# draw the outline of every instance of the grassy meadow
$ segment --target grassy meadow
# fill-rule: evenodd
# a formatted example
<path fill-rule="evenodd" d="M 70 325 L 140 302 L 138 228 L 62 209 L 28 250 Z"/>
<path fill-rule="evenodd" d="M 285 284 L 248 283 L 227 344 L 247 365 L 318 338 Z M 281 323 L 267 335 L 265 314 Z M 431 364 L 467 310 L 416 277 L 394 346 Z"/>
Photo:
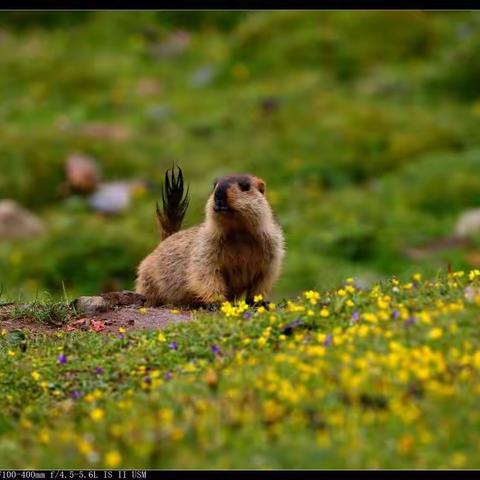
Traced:
<path fill-rule="evenodd" d="M 44 236 L 18 241 L 0 240 L 0 302 L 17 301 L 12 318 L 33 317 L 38 323 L 62 327 L 50 334 L 6 328 L 0 314 L 0 468 L 479 468 L 480 418 L 478 411 L 480 363 L 479 309 L 480 305 L 480 236 L 472 236 L 470 245 L 448 243 L 460 213 L 480 203 L 480 15 L 476 12 L 283 12 L 0 12 L 0 199 L 12 198 L 39 216 L 46 228 Z M 63 328 L 70 309 L 65 299 L 134 287 L 136 265 L 159 241 L 154 211 L 164 173 L 175 161 L 184 169 L 192 197 L 184 226 L 200 223 L 213 178 L 229 172 L 251 172 L 267 180 L 267 195 L 286 234 L 287 251 L 283 274 L 266 308 L 250 309 L 243 303 L 223 305 L 219 313 L 194 312 L 194 319 L 159 331 L 67 332 Z M 132 205 L 118 216 L 102 216 L 91 211 L 84 196 L 62 194 L 65 160 L 75 152 L 97 159 L 104 180 L 141 179 L 150 187 L 136 191 Z"/>
<path fill-rule="evenodd" d="M 184 226 L 200 222 L 214 176 L 233 171 L 251 171 L 267 180 L 267 194 L 286 233 L 288 252 L 283 276 L 273 295 L 276 300 L 306 289 L 331 287 L 350 275 L 361 276 L 367 285 L 393 274 L 408 276 L 417 270 L 432 275 L 452 261 L 453 268 L 471 267 L 467 251 L 453 250 L 413 259 L 404 252 L 451 234 L 459 212 L 477 205 L 480 192 L 480 72 L 478 61 L 480 16 L 475 13 L 373 12 L 43 12 L 1 12 L 0 21 L 0 87 L 3 93 L 0 114 L 0 198 L 13 198 L 39 215 L 49 230 L 43 238 L 20 242 L 0 242 L 0 282 L 5 296 L 30 299 L 46 291 L 55 296 L 63 296 L 62 281 L 71 296 L 132 287 L 137 263 L 159 241 L 153 213 L 164 172 L 175 161 L 184 168 L 193 198 Z M 76 152 L 96 158 L 105 180 L 137 178 L 150 181 L 151 191 L 139 192 L 132 207 L 119 216 L 107 219 L 91 213 L 83 197 L 59 195 L 66 158 Z M 100 123 L 103 131 L 91 133 Z"/>
<path fill-rule="evenodd" d="M 369 290 L 360 289 L 352 278 L 340 288 L 321 292 L 310 290 L 297 299 L 253 311 L 241 302 L 237 305 L 225 304 L 217 315 L 197 313 L 195 320 L 157 331 L 116 333 L 107 336 L 93 333 L 64 333 L 38 335 L 2 331 L 0 338 L 0 392 L 3 400 L 0 427 L 0 463 L 3 468 L 466 468 L 479 468 L 480 416 L 477 408 L 480 394 L 480 342 L 478 332 L 480 300 L 480 271 L 459 271 L 424 282 L 418 273 L 406 284 L 393 277 Z"/>

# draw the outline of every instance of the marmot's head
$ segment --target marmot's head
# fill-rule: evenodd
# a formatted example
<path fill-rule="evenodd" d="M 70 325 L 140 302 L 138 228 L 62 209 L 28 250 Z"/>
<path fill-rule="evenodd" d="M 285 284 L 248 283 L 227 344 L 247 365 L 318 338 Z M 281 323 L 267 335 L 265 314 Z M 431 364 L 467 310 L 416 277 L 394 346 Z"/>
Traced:
<path fill-rule="evenodd" d="M 212 220 L 217 224 L 225 228 L 238 229 L 255 229 L 271 219 L 271 209 L 265 197 L 265 181 L 255 176 L 248 174 L 231 174 L 215 179 L 212 192 L 207 203 L 206 208 L 207 219 Z"/>

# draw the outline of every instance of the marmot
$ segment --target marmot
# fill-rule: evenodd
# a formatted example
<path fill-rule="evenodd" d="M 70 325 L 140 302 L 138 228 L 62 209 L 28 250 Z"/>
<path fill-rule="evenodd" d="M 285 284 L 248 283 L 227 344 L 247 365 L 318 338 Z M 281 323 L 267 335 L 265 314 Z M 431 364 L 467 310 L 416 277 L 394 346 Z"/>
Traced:
<path fill-rule="evenodd" d="M 227 300 L 231 302 L 245 294 L 246 301 L 252 305 L 255 294 L 267 295 L 279 275 L 284 254 L 284 241 L 282 229 L 275 219 L 265 195 L 265 181 L 251 174 L 232 174 L 216 179 L 205 209 L 206 215 L 205 221 L 199 225 L 183 230 L 179 230 L 189 202 L 188 188 L 184 195 L 183 171 L 178 167 L 178 176 L 172 168 L 170 177 L 167 169 L 162 190 L 163 214 L 157 205 L 157 217 L 163 238 L 155 250 L 140 263 L 136 282 L 136 292 L 145 295 L 149 306 L 167 305 L 202 306 L 213 306 Z"/>

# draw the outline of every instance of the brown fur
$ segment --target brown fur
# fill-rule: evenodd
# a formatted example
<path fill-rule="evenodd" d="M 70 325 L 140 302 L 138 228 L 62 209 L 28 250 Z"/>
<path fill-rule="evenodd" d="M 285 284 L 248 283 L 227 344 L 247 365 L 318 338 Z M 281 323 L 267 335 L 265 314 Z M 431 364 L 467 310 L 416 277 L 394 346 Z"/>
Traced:
<path fill-rule="evenodd" d="M 174 233 L 163 240 L 152 253 L 143 260 L 138 269 L 136 291 L 146 296 L 148 305 L 170 304 L 175 305 L 206 305 L 239 298 L 244 294 L 249 302 L 258 294 L 267 295 L 279 275 L 284 254 L 284 242 L 282 230 L 274 218 L 269 204 L 264 196 L 265 181 L 250 175 L 229 175 L 218 180 L 206 204 L 206 219 L 200 225 Z M 218 190 L 223 188 L 228 211 L 218 211 Z M 243 192 L 240 185 L 247 185 L 249 189 Z"/>

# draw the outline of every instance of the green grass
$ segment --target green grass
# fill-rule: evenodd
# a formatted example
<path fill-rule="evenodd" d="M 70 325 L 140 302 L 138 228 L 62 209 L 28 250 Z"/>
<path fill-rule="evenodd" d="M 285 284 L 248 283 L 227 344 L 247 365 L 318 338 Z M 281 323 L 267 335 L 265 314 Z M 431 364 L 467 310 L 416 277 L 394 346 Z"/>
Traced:
<path fill-rule="evenodd" d="M 246 12 L 220 14 L 216 12 L 91 12 L 71 17 L 65 12 L 39 13 L 5 12 L 0 15 L 2 31 L 0 69 L 10 72 L 0 79 L 4 96 L 0 113 L 0 189 L 2 197 L 13 197 L 40 215 L 49 230 L 44 238 L 0 245 L 0 286 L 8 297 L 34 298 L 44 290 L 60 298 L 63 294 L 62 281 L 71 296 L 133 287 L 136 265 L 159 241 L 153 215 L 163 173 L 175 160 L 184 168 L 193 198 L 184 224 L 188 227 L 202 220 L 204 206 L 214 176 L 233 171 L 251 171 L 267 180 L 267 194 L 285 230 L 288 250 L 283 276 L 273 295 L 278 299 L 312 287 L 326 288 L 355 273 L 368 283 L 395 273 L 405 279 L 416 269 L 430 275 L 450 261 L 455 268 L 470 268 L 465 250 L 441 253 L 418 263 L 405 256 L 405 249 L 450 234 L 461 211 L 478 205 L 480 186 L 478 171 L 480 152 L 479 119 L 480 77 L 474 59 L 480 43 L 477 12 Z M 75 151 L 96 157 L 107 180 L 133 177 L 151 180 L 154 190 L 136 198 L 131 208 L 119 217 L 103 219 L 92 214 L 81 197 L 62 198 L 59 193 L 65 159 Z M 170 57 L 157 57 L 158 46 L 179 28 L 190 32 L 190 43 L 183 53 Z M 88 137 L 81 129 L 94 121 L 126 128 L 131 135 L 125 140 Z M 277 107 L 270 111 L 261 106 L 272 99 Z M 141 91 L 146 81 L 158 88 Z"/>
<path fill-rule="evenodd" d="M 70 315 L 74 313 L 72 308 L 67 305 L 66 303 L 58 301 L 40 301 L 36 300 L 27 304 L 14 305 L 11 314 L 12 319 L 16 320 L 23 319 L 30 319 L 52 327 L 59 327 L 64 325 L 68 320 Z"/>
<path fill-rule="evenodd" d="M 310 292 L 287 304 L 253 312 L 244 307 L 225 304 L 218 315 L 199 314 L 193 322 L 174 325 L 163 331 L 135 332 L 105 336 L 88 333 L 57 333 L 50 336 L 4 331 L 0 339 L 0 392 L 3 400 L 0 421 L 0 463 L 3 468 L 110 468 L 114 467 L 163 468 L 479 468 L 477 451 L 480 440 L 480 417 L 478 413 L 480 354 L 478 327 L 480 279 L 478 271 L 471 274 L 440 275 L 431 280 L 400 283 L 395 278 L 363 291 L 351 283 L 330 291 Z"/>
<path fill-rule="evenodd" d="M 407 285 L 415 271 L 431 279 L 450 264 L 454 271 L 474 267 L 480 238 L 473 238 L 471 247 L 443 250 L 415 261 L 405 252 L 451 235 L 460 212 L 480 205 L 480 73 L 478 66 L 480 14 L 473 12 L 288 12 L 0 12 L 0 61 L 2 101 L 0 108 L 0 196 L 18 201 L 41 217 L 48 231 L 44 237 L 0 244 L 0 301 L 18 300 L 12 315 L 20 320 L 24 315 L 50 325 L 63 325 L 69 312 L 66 298 L 132 288 L 137 264 L 159 241 L 153 213 L 164 171 L 175 161 L 184 168 L 192 197 L 184 226 L 200 222 L 213 177 L 232 171 L 249 171 L 267 180 L 267 195 L 286 234 L 287 252 L 283 273 L 271 297 L 276 302 L 313 289 L 321 292 L 315 306 L 306 298 L 247 319 L 227 306 L 219 314 L 198 314 L 193 322 L 170 327 L 164 333 L 142 332 L 104 336 L 88 333 L 39 334 L 3 331 L 0 340 L 0 464 L 2 468 L 145 467 L 224 467 L 279 468 L 318 467 L 479 468 L 479 391 L 478 279 L 455 276 Z M 104 218 L 90 212 L 83 196 L 61 197 L 65 158 L 77 151 L 97 158 L 105 180 L 136 178 L 148 180 L 152 189 L 136 196 L 130 209 L 117 217 Z M 158 56 L 159 47 L 180 29 L 189 32 L 190 44 L 177 56 Z M 88 136 L 84 127 L 96 122 L 123 128 L 126 139 Z M 350 276 L 368 290 L 331 291 Z M 299 320 L 292 334 L 282 336 L 286 325 Z M 398 288 L 390 278 L 395 273 L 401 282 Z M 351 323 L 355 310 L 361 319 Z"/>

